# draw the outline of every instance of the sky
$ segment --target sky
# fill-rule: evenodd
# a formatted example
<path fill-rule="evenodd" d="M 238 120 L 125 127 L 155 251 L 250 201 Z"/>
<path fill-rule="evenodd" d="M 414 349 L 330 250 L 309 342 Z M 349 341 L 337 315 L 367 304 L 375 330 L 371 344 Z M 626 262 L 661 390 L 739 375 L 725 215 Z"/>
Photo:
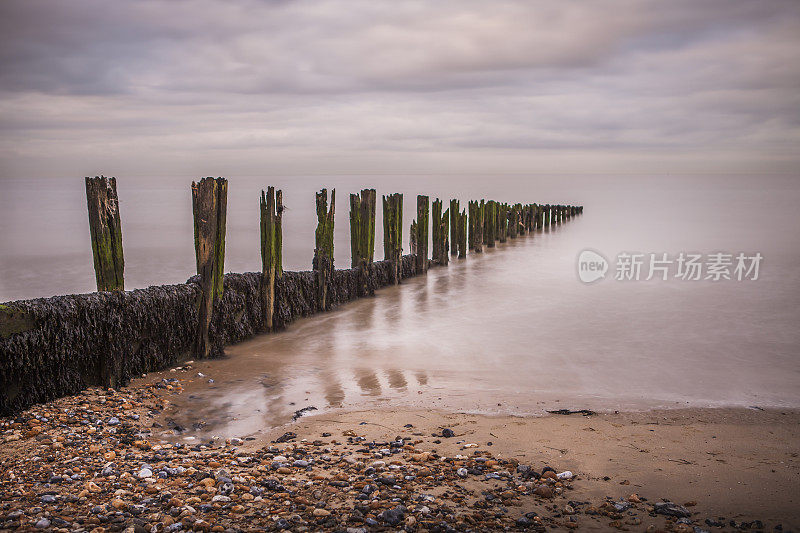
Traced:
<path fill-rule="evenodd" d="M 106 175 L 127 176 L 485 173 L 800 173 L 800 2 L 794 0 L 546 1 L 383 1 L 379 0 L 247 1 L 3 0 L 0 4 L 0 178 Z"/>

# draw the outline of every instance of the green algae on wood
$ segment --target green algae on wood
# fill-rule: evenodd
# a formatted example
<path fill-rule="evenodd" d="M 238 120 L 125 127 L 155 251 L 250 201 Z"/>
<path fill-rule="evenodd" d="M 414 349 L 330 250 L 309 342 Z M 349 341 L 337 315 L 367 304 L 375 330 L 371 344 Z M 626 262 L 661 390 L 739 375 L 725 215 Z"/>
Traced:
<path fill-rule="evenodd" d="M 438 198 L 432 202 L 431 215 L 432 251 L 431 259 L 433 263 L 441 265 L 447 265 L 448 261 L 448 252 L 447 248 L 449 223 L 449 209 L 442 214 L 443 202 Z"/>
<path fill-rule="evenodd" d="M 224 286 L 224 267 L 227 197 L 227 180 L 223 178 L 214 178 L 208 177 L 192 184 L 192 200 L 194 220 L 194 229 L 196 260 L 201 290 L 198 314 L 198 331 L 194 354 L 199 358 L 206 358 L 210 356 L 212 347 L 209 337 L 209 332 L 215 301 L 222 299 Z"/>
<path fill-rule="evenodd" d="M 458 245 L 458 257 L 462 259 L 466 258 L 468 249 L 467 244 L 467 213 L 465 208 L 458 216 L 458 227 L 457 231 Z"/>
<path fill-rule="evenodd" d="M 360 194 L 350 194 L 351 260 L 351 267 L 356 268 L 371 264 L 374 258 L 375 220 L 376 204 L 376 189 L 363 189 Z"/>
<path fill-rule="evenodd" d="M 429 197 L 422 195 L 417 195 L 417 218 L 412 232 L 415 232 L 415 236 L 414 241 L 416 249 L 415 255 L 417 259 L 417 273 L 425 273 L 428 269 L 428 259 Z"/>
<path fill-rule="evenodd" d="M 108 178 L 103 176 L 92 178 L 86 176 L 85 181 L 90 232 L 97 288 L 99 292 L 124 290 L 124 263 L 119 205 L 116 187 L 116 181 L 114 177 Z"/>
<path fill-rule="evenodd" d="M 275 191 L 275 187 L 269 186 L 266 192 L 261 190 L 260 209 L 260 228 L 262 265 L 261 292 L 261 300 L 264 313 L 265 326 L 267 331 L 272 331 L 274 327 L 275 297 L 275 284 L 282 274 L 281 262 L 282 258 L 281 249 L 282 243 L 281 228 L 282 210 L 282 191 Z"/>
<path fill-rule="evenodd" d="M 376 189 L 363 189 L 360 194 L 350 194 L 351 262 L 351 267 L 359 269 L 361 276 L 361 294 L 374 294 L 374 288 L 369 285 L 367 271 L 373 262 L 374 252 L 376 197 Z"/>
<path fill-rule="evenodd" d="M 460 217 L 460 210 L 459 201 L 456 199 L 451 199 L 449 211 L 450 213 L 450 254 L 455 256 L 458 252 L 459 235 Z"/>
<path fill-rule="evenodd" d="M 402 248 L 403 195 L 399 192 L 383 197 L 384 250 L 384 259 L 391 261 L 392 265 L 391 272 L 391 279 L 393 284 L 399 284 L 401 277 L 400 268 L 401 264 Z"/>
<path fill-rule="evenodd" d="M 327 189 L 323 189 L 316 194 L 316 208 L 318 223 L 315 233 L 315 247 L 312 265 L 315 273 L 317 298 L 317 305 L 320 310 L 330 310 L 329 287 L 333 276 L 334 266 L 334 228 L 335 206 L 335 188 L 331 192 L 330 208 L 328 208 L 328 200 Z"/>

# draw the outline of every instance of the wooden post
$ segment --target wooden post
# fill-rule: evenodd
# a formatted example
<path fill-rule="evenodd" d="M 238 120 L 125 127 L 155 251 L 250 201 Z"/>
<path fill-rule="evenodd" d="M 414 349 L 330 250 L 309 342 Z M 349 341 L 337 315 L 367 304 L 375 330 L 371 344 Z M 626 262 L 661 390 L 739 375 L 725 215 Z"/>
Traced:
<path fill-rule="evenodd" d="M 434 263 L 441 265 L 447 265 L 449 260 L 448 249 L 448 238 L 450 225 L 449 221 L 450 217 L 450 212 L 449 208 L 442 213 L 443 206 L 443 202 L 437 198 L 432 204 L 431 221 L 431 227 L 433 248 L 431 258 Z"/>
<path fill-rule="evenodd" d="M 224 266 L 227 198 L 227 180 L 223 178 L 214 178 L 208 177 L 192 184 L 192 195 L 194 222 L 194 230 L 197 271 L 200 276 L 200 285 L 201 291 L 198 315 L 199 324 L 195 350 L 196 358 L 206 358 L 212 355 L 209 331 L 215 302 L 222 298 L 224 286 Z"/>
<path fill-rule="evenodd" d="M 450 215 L 450 254 L 455 256 L 458 252 L 459 233 L 460 219 L 460 212 L 459 201 L 456 199 L 451 199 L 449 211 Z"/>
<path fill-rule="evenodd" d="M 431 261 L 432 263 L 441 264 L 441 259 L 443 240 L 441 220 L 442 216 L 442 201 L 437 198 L 432 202 L 431 209 L 431 238 L 432 242 Z"/>
<path fill-rule="evenodd" d="M 449 257 L 448 253 L 450 229 L 450 209 L 448 208 L 444 212 L 440 221 L 440 238 L 441 242 L 440 259 L 440 264 L 446 266 L 449 264 Z"/>
<path fill-rule="evenodd" d="M 267 192 L 261 191 L 260 210 L 260 226 L 262 266 L 261 293 L 261 298 L 264 311 L 265 326 L 267 331 L 272 331 L 274 327 L 275 289 L 275 283 L 282 275 L 281 255 L 282 239 L 281 233 L 282 203 L 282 193 L 279 189 L 276 194 L 275 187 L 268 187 Z"/>
<path fill-rule="evenodd" d="M 458 231 L 458 257 L 462 259 L 466 257 L 468 249 L 467 248 L 467 213 L 465 208 L 459 216 Z"/>
<path fill-rule="evenodd" d="M 368 272 L 370 266 L 373 262 L 374 255 L 375 211 L 376 194 L 375 189 L 363 189 L 360 194 L 350 194 L 351 260 L 351 268 L 359 268 L 361 276 L 361 295 L 374 294 L 374 287 L 370 286 Z"/>
<path fill-rule="evenodd" d="M 498 205 L 498 237 L 500 242 L 503 243 L 507 242 L 508 234 L 508 217 L 509 211 L 508 204 L 503 203 Z"/>
<path fill-rule="evenodd" d="M 484 224 L 484 243 L 490 248 L 495 246 L 497 215 L 497 203 L 491 200 L 486 202 Z"/>
<path fill-rule="evenodd" d="M 124 264 L 121 225 L 115 177 L 108 178 L 101 176 L 93 178 L 86 177 L 85 182 L 90 232 L 97 287 L 98 292 L 124 290 Z"/>
<path fill-rule="evenodd" d="M 327 311 L 330 307 L 328 296 L 328 288 L 333 275 L 334 263 L 334 227 L 335 205 L 335 188 L 331 192 L 330 210 L 328 207 L 328 200 L 327 189 L 323 189 L 316 194 L 316 209 L 318 220 L 318 225 L 315 232 L 315 248 L 312 266 L 315 273 L 318 309 Z"/>
<path fill-rule="evenodd" d="M 544 207 L 544 227 L 548 229 L 551 225 L 551 208 L 550 204 L 546 204 Z"/>
<path fill-rule="evenodd" d="M 474 250 L 475 246 L 476 228 L 475 223 L 477 216 L 476 212 L 477 208 L 477 203 L 474 201 L 468 201 L 468 244 L 469 250 Z"/>
<path fill-rule="evenodd" d="M 484 242 L 484 232 L 486 209 L 486 205 L 483 199 L 478 204 L 476 201 L 476 207 L 475 211 L 476 215 L 475 224 L 475 253 L 482 253 Z"/>
<path fill-rule="evenodd" d="M 416 248 L 415 252 L 418 273 L 425 273 L 428 269 L 428 238 L 429 216 L 429 196 L 417 195 L 417 219 L 411 234 L 415 234 L 414 241 Z"/>
<path fill-rule="evenodd" d="M 508 207 L 507 220 L 507 228 L 508 238 L 512 239 L 516 239 L 519 229 L 519 208 L 517 203 Z"/>
<path fill-rule="evenodd" d="M 392 261 L 392 280 L 395 285 L 400 282 L 401 274 L 400 270 L 402 255 L 402 228 L 403 206 L 403 195 L 399 193 L 395 193 L 388 196 L 383 196 L 384 251 L 384 259 Z"/>

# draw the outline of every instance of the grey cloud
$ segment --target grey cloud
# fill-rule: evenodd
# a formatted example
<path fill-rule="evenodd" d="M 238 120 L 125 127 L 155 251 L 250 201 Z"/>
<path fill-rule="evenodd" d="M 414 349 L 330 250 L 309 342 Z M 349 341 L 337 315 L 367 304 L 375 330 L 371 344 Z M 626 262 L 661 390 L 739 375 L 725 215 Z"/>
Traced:
<path fill-rule="evenodd" d="M 586 3 L 502 1 L 397 2 L 328 0 L 312 1 L 74 1 L 7 0 L 0 7 L 0 175 L 78 166 L 89 159 L 146 169 L 131 153 L 147 153 L 150 164 L 178 170 L 233 160 L 240 169 L 295 168 L 297 157 L 316 165 L 338 165 L 334 170 L 364 169 L 359 161 L 398 161 L 392 154 L 425 153 L 454 167 L 465 150 L 502 169 L 511 151 L 529 162 L 549 152 L 579 152 L 590 169 L 592 160 L 639 160 L 642 154 L 687 153 L 702 148 L 730 153 L 733 169 L 744 156 L 756 161 L 780 160 L 781 170 L 798 168 L 788 144 L 800 142 L 800 66 L 796 60 L 800 42 L 800 2 L 727 0 L 656 2 L 622 0 Z"/>

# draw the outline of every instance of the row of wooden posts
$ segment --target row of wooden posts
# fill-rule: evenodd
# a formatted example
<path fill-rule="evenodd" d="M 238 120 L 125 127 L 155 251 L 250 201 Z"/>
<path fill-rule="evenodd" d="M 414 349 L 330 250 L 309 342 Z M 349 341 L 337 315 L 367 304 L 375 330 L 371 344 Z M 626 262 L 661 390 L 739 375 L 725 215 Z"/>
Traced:
<path fill-rule="evenodd" d="M 559 224 L 583 211 L 582 206 L 501 203 L 493 200 L 469 201 L 467 208 L 461 209 L 458 200 L 453 199 L 443 213 L 443 201 L 436 198 L 431 205 L 428 196 L 418 195 L 417 200 L 417 218 L 411 222 L 410 233 L 411 254 L 415 256 L 417 273 L 426 273 L 430 264 L 448 265 L 450 255 L 465 258 L 468 252 L 481 253 L 483 249 L 535 230 Z M 209 330 L 215 302 L 223 296 L 223 285 L 228 181 L 223 178 L 208 178 L 191 183 L 197 273 L 200 277 L 199 325 L 196 346 L 196 357 L 207 357 L 210 352 Z M 93 255 L 98 292 L 124 290 L 124 264 L 119 206 L 115 178 L 100 177 L 86 178 L 86 190 Z M 265 312 L 265 327 L 269 332 L 274 328 L 275 284 L 282 275 L 282 191 L 269 187 L 260 193 L 260 225 L 262 268 L 261 297 Z M 350 197 L 351 267 L 360 269 L 361 294 L 374 294 L 368 273 L 374 259 L 376 204 L 376 189 L 365 189 Z M 330 309 L 329 290 L 334 268 L 333 254 L 334 242 L 335 189 L 331 191 L 329 203 L 328 190 L 322 189 L 316 196 L 317 225 L 312 266 L 315 273 L 318 307 L 324 310 Z M 392 282 L 398 284 L 401 278 L 403 194 L 383 195 L 384 259 L 390 261 Z M 428 259 L 428 234 L 430 226 L 432 242 L 431 260 Z"/>

